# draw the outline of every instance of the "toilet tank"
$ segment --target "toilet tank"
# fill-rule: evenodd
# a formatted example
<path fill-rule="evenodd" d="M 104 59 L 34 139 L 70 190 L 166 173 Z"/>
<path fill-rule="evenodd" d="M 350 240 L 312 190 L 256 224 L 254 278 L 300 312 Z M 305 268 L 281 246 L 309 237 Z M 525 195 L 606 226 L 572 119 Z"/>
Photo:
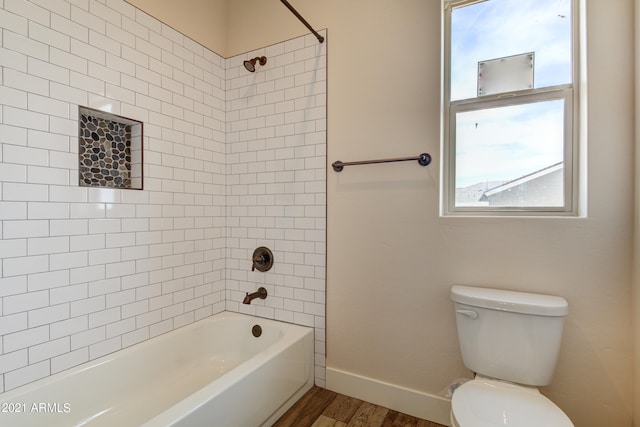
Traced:
<path fill-rule="evenodd" d="M 494 378 L 532 386 L 541 386 L 550 384 L 556 364 L 561 344 L 564 319 L 568 312 L 568 303 L 563 297 L 457 285 L 451 288 L 451 298 L 454 302 L 459 343 L 465 366 L 475 373 Z"/>

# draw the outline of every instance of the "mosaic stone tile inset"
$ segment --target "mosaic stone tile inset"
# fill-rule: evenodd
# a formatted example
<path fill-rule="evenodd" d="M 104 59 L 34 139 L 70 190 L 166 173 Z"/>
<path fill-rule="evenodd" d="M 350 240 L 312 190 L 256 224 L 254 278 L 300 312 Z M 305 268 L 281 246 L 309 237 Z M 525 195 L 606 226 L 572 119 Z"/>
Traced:
<path fill-rule="evenodd" d="M 79 122 L 79 180 L 80 186 L 102 187 L 128 189 L 142 189 L 142 152 L 141 148 L 142 132 L 142 123 L 96 110 L 80 107 Z"/>

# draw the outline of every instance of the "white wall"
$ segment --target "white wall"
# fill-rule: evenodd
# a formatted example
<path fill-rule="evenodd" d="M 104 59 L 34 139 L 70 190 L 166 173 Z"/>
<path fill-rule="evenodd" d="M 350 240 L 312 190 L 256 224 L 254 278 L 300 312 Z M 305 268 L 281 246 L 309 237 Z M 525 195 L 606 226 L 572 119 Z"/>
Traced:
<path fill-rule="evenodd" d="M 640 87 L 636 77 L 635 91 L 635 200 L 634 228 L 633 275 L 632 294 L 633 332 L 633 401 L 632 412 L 634 416 L 633 425 L 640 426 L 640 126 L 637 125 L 640 123 Z M 635 0 L 634 4 L 635 8 L 634 22 L 635 34 L 635 72 L 636 76 L 640 73 L 640 32 L 636 29 L 640 28 L 640 0 Z"/>
<path fill-rule="evenodd" d="M 328 28 L 328 162 L 412 155 L 425 151 L 433 155 L 436 162 L 427 168 L 406 164 L 353 167 L 339 174 L 328 171 L 327 318 L 327 387 L 346 388 L 353 382 L 360 397 L 373 397 L 397 409 L 403 404 L 393 397 L 404 390 L 415 397 L 415 410 L 430 411 L 432 420 L 439 416 L 438 396 L 451 380 L 469 374 L 461 365 L 448 291 L 457 282 L 563 295 L 570 305 L 560 362 L 553 384 L 543 390 L 580 426 L 631 425 L 631 291 L 633 204 L 633 1 L 587 1 L 588 121 L 584 138 L 588 145 L 587 188 L 588 217 L 556 219 L 438 218 L 440 142 L 440 1 L 385 0 L 327 1 L 298 0 L 293 4 L 315 28 Z M 305 28 L 279 3 L 250 0 L 229 2 L 228 52 L 240 51 L 307 32 Z M 259 31 L 245 32 L 241 22 L 262 22 Z M 335 372 L 341 383 L 330 381 Z M 378 393 L 377 385 L 389 393 Z"/>
<path fill-rule="evenodd" d="M 325 132 L 326 76 L 324 54 L 304 37 L 270 46 L 268 66 L 252 75 L 242 68 L 240 57 L 227 60 L 122 0 L 44 1 L 0 0 L 0 275 L 0 393 L 174 329 L 227 308 L 316 327 L 317 376 L 320 384 L 324 382 Z M 106 110 L 144 122 L 144 191 L 78 187 L 78 105 Z M 273 247 L 276 263 L 273 273 L 251 274 L 250 252 L 262 243 Z M 272 296 L 249 307 L 238 304 L 246 291 L 253 291 L 263 283 Z"/>
<path fill-rule="evenodd" d="M 192 39 L 220 55 L 227 57 L 226 47 L 227 43 L 227 0 L 184 0 L 177 4 L 175 0 L 126 0 L 126 1 L 162 22 L 166 23 L 179 32 L 187 35 Z"/>
<path fill-rule="evenodd" d="M 633 0 L 587 0 L 588 76 L 587 170 L 589 218 L 580 219 L 448 219 L 438 218 L 440 89 L 440 2 L 433 0 L 380 0 L 330 1 L 297 0 L 294 4 L 315 28 L 328 28 L 328 162 L 430 153 L 436 161 L 426 169 L 405 164 L 348 168 L 339 175 L 328 171 L 327 314 L 327 367 L 357 381 L 362 378 L 387 390 L 406 390 L 419 404 L 431 401 L 453 379 L 467 374 L 460 361 L 448 292 L 453 283 L 481 284 L 564 295 L 569 301 L 570 309 L 559 367 L 552 386 L 543 390 L 567 412 L 577 426 L 631 425 L 632 389 L 631 279 L 633 236 L 633 97 L 634 71 Z M 228 1 L 227 55 L 236 55 L 305 34 L 307 30 L 279 3 L 260 0 Z M 377 396 L 392 408 L 400 405 L 390 392 Z M 0 0 L 5 9 L 17 0 Z"/>

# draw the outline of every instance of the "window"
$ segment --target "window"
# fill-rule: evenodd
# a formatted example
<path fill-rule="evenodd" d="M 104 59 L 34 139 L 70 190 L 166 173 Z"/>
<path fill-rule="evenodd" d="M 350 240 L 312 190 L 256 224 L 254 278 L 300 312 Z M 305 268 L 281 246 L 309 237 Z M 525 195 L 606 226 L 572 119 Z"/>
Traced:
<path fill-rule="evenodd" d="M 499 214 L 528 215 L 572 215 L 577 211 L 577 95 L 574 85 L 576 73 L 574 0 L 450 0 L 445 2 L 445 62 L 443 168 L 442 210 L 444 215 L 476 215 Z"/>

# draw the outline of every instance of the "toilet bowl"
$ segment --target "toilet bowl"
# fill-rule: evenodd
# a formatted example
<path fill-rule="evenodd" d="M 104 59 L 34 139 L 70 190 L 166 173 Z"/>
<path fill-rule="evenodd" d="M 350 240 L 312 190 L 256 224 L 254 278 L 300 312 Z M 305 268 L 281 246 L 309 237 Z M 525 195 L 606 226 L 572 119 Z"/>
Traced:
<path fill-rule="evenodd" d="M 476 378 L 465 383 L 455 390 L 452 398 L 451 423 L 452 427 L 495 427 L 499 426 L 510 427 L 573 427 L 572 423 L 565 413 L 550 400 L 540 393 L 537 388 L 524 386 L 477 376 Z"/>
<path fill-rule="evenodd" d="M 452 393 L 451 424 L 456 427 L 573 427 L 572 422 L 564 412 L 550 400 L 539 392 L 538 387 L 548 385 L 551 381 L 559 353 L 562 336 L 564 318 L 568 313 L 568 302 L 561 297 L 504 290 L 455 285 L 451 290 L 451 298 L 454 302 L 458 335 L 464 365 L 475 374 L 475 378 L 463 384 Z"/>

